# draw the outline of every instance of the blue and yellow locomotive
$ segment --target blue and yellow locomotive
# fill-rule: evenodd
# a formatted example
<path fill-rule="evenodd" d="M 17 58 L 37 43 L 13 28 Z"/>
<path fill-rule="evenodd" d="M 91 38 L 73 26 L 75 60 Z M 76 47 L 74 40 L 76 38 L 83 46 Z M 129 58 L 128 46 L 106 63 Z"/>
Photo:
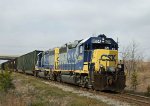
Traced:
<path fill-rule="evenodd" d="M 65 44 L 65 45 L 59 48 L 54 48 L 53 50 L 45 51 L 47 52 L 42 52 L 38 55 L 38 59 L 35 72 L 37 77 L 38 76 L 42 76 L 43 72 L 43 76 L 50 79 L 73 84 L 84 87 L 92 88 L 96 90 L 105 90 L 120 91 L 124 89 L 125 87 L 125 80 L 124 65 L 120 63 L 118 63 L 118 44 L 112 38 L 108 38 L 104 35 L 100 35 L 97 37 L 90 37 L 86 39 L 82 40 L 77 40 L 72 43 Z"/>

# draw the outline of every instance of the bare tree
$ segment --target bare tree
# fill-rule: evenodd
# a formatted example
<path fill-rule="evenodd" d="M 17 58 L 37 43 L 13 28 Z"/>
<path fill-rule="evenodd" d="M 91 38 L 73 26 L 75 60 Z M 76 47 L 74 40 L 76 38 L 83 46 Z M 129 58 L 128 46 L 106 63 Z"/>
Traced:
<path fill-rule="evenodd" d="M 136 90 L 136 88 L 138 84 L 138 79 L 137 81 L 138 76 L 137 72 L 143 70 L 143 56 L 142 54 L 144 53 L 140 52 L 139 45 L 134 41 L 132 42 L 126 47 L 124 47 L 121 53 L 121 56 L 124 63 L 127 74 L 128 77 L 131 82 L 131 88 L 134 90 Z"/>
<path fill-rule="evenodd" d="M 128 75 L 130 76 L 132 72 L 138 71 L 142 64 L 141 64 L 143 61 L 143 56 L 141 52 L 140 53 L 139 45 L 134 41 L 133 41 L 126 47 L 124 47 L 121 53 L 121 56 L 123 61 L 125 65 L 126 70 Z"/>
<path fill-rule="evenodd" d="M 127 65 L 128 67 L 128 61 L 126 60 L 129 60 L 129 51 L 128 47 L 123 47 L 123 49 L 121 53 L 121 57 L 123 62 L 124 63 L 127 74 L 129 74 L 129 71 Z"/>

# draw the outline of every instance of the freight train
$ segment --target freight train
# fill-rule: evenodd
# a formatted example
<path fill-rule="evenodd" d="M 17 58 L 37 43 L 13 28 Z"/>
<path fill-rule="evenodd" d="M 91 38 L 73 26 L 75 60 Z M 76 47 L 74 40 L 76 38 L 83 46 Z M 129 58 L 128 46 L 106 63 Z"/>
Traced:
<path fill-rule="evenodd" d="M 12 59 L 14 60 L 10 60 L 5 62 L 0 65 L 0 69 L 3 70 L 16 71 L 17 67 L 17 63 L 16 59 Z"/>
<path fill-rule="evenodd" d="M 20 57 L 15 60 L 17 64 L 15 68 L 17 68 L 15 70 L 25 73 L 29 73 L 37 77 L 42 77 L 53 80 L 57 81 L 62 82 L 73 84 L 84 87 L 102 91 L 102 90 L 121 91 L 125 88 L 125 82 L 126 80 L 124 70 L 124 65 L 120 62 L 118 60 L 118 43 L 116 42 L 111 38 L 108 38 L 103 34 L 96 37 L 90 37 L 86 39 L 82 40 L 77 40 L 71 43 L 68 43 L 59 48 L 49 49 L 51 50 L 45 51 L 35 51 L 27 54 Z"/>

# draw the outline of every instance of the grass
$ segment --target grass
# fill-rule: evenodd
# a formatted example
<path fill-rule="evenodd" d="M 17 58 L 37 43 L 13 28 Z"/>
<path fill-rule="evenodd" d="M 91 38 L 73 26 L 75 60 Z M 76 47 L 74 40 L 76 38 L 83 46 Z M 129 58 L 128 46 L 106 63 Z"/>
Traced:
<path fill-rule="evenodd" d="M 13 74 L 13 81 L 15 85 L 16 89 L 8 93 L 7 94 L 1 103 L 3 106 L 107 106 L 106 104 L 100 101 L 86 97 L 80 96 L 77 94 L 72 93 L 70 92 L 64 91 L 56 87 L 43 83 L 41 79 L 38 79 L 30 76 L 26 76 L 22 74 L 14 73 Z M 13 101 L 13 105 L 12 104 Z"/>
<path fill-rule="evenodd" d="M 14 88 L 14 84 L 12 82 L 13 78 L 12 80 L 11 73 L 7 71 L 3 72 L 0 71 L 0 92 L 6 92 L 10 89 Z"/>

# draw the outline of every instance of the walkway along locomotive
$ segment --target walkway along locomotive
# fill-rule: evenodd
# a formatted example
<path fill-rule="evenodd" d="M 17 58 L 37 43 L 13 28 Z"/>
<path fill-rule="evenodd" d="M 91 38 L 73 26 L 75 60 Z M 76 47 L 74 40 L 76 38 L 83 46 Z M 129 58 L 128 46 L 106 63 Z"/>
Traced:
<path fill-rule="evenodd" d="M 57 80 L 57 81 L 69 83 L 84 87 L 92 88 L 96 90 L 105 90 L 118 91 L 122 91 L 125 87 L 125 80 L 124 65 L 119 63 L 118 62 L 118 44 L 112 38 L 108 38 L 104 35 L 100 35 L 97 37 L 90 37 L 86 39 L 82 40 L 77 40 L 72 43 L 68 43 L 63 46 L 59 48 L 55 48 L 51 50 L 46 51 L 38 53 L 38 58 L 34 73 L 35 76 L 43 76 L 52 80 Z"/>

